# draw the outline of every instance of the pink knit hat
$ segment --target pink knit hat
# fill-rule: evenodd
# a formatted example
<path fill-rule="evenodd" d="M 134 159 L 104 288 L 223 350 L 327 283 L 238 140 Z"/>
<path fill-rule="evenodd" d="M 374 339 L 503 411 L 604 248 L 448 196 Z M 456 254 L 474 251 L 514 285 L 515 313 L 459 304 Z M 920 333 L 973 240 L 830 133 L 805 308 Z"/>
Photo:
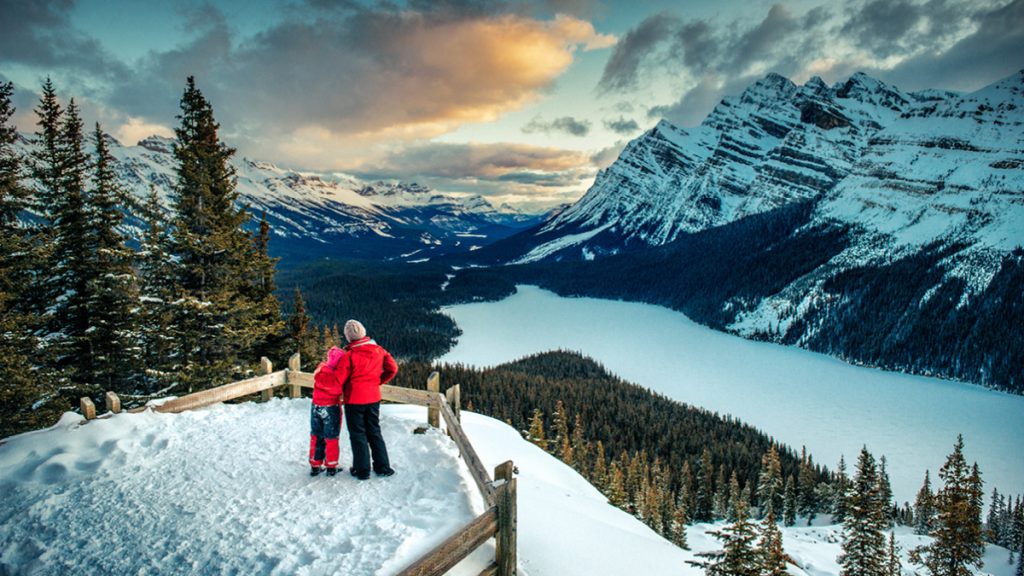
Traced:
<path fill-rule="evenodd" d="M 344 352 L 343 350 L 335 346 L 331 347 L 327 354 L 327 366 L 332 369 L 336 368 L 341 359 Z"/>
<path fill-rule="evenodd" d="M 357 340 L 366 336 L 366 329 L 359 321 L 351 319 L 345 323 L 343 332 L 348 342 L 351 342 Z"/>

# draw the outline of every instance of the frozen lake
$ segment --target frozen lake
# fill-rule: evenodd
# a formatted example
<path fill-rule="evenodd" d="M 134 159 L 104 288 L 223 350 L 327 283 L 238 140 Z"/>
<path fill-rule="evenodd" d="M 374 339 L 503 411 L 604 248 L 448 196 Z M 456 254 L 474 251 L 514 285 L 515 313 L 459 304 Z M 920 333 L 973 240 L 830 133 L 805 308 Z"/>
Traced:
<path fill-rule="evenodd" d="M 964 435 L 967 460 L 979 462 L 988 498 L 994 486 L 1002 493 L 1024 494 L 1024 397 L 991 391 L 972 385 L 853 366 L 827 356 L 795 348 L 747 340 L 698 325 L 680 313 L 659 306 L 585 298 L 564 298 L 532 286 L 519 286 L 518 293 L 500 302 L 457 305 L 445 309 L 464 331 L 457 346 L 440 360 L 482 367 L 492 366 L 538 352 L 559 349 L 578 351 L 593 358 L 620 377 L 684 402 L 738 417 L 795 448 L 805 445 L 816 461 L 834 469 L 840 455 L 845 455 L 850 473 L 862 444 L 877 456 L 886 455 L 897 501 L 913 501 L 927 468 L 931 470 L 933 483 L 959 432 Z"/>

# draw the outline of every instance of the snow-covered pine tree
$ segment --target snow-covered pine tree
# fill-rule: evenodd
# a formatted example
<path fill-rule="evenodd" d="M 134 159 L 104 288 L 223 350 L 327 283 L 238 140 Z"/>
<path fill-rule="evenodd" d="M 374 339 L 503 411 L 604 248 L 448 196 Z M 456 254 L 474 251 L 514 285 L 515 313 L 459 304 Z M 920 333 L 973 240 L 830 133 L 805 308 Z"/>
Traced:
<path fill-rule="evenodd" d="M 13 146 L 18 137 L 15 126 L 10 123 L 15 111 L 12 101 L 14 89 L 12 82 L 0 83 L 0 437 L 11 435 L 28 427 L 35 428 L 52 424 L 52 420 L 60 413 L 61 408 L 33 410 L 32 405 L 52 392 L 46 378 L 35 372 L 38 341 L 34 332 L 41 324 L 38 311 L 31 303 L 38 288 L 38 276 L 35 272 L 43 267 L 39 245 L 33 230 L 21 224 L 19 214 L 29 206 L 30 191 L 21 184 L 22 163 Z"/>
<path fill-rule="evenodd" d="M 174 150 L 177 178 L 173 195 L 175 218 L 173 233 L 175 254 L 178 258 L 179 318 L 182 376 L 190 388 L 217 385 L 244 371 L 243 365 L 253 365 L 257 360 L 251 347 L 255 340 L 251 327 L 259 311 L 251 296 L 251 280 L 254 274 L 253 239 L 242 227 L 251 219 L 245 208 L 236 207 L 238 196 L 234 170 L 229 161 L 235 152 L 220 140 L 211 104 L 196 86 L 194 78 L 189 76 L 180 105 Z"/>
<path fill-rule="evenodd" d="M 798 470 L 797 509 L 797 514 L 806 518 L 807 525 L 811 525 L 816 515 L 819 506 L 816 489 L 816 477 L 811 459 L 806 452 L 806 448 L 802 448 L 801 454 L 801 458 Z"/>
<path fill-rule="evenodd" d="M 795 485 L 792 474 L 786 478 L 785 487 L 784 502 L 783 521 L 786 526 L 791 526 L 795 525 L 797 513 L 797 498 Z"/>
<path fill-rule="evenodd" d="M 926 535 L 930 533 L 933 527 L 935 514 L 934 495 L 932 491 L 930 479 L 930 472 L 926 469 L 926 474 L 922 486 L 916 496 L 914 507 L 914 533 L 920 535 Z"/>
<path fill-rule="evenodd" d="M 125 245 L 125 239 L 118 229 L 125 217 L 121 209 L 127 202 L 126 194 L 118 187 L 105 134 L 97 123 L 93 136 L 95 151 L 91 190 L 89 197 L 91 206 L 89 228 L 92 237 L 90 243 L 96 250 L 87 288 L 90 327 L 85 335 L 93 357 L 93 372 L 89 384 L 98 385 L 101 390 L 112 390 L 122 393 L 135 392 L 141 382 L 142 368 L 138 317 L 136 313 L 139 296 L 134 266 L 135 253 Z"/>
<path fill-rule="evenodd" d="M 959 434 L 955 447 L 938 473 L 943 486 L 936 492 L 935 503 L 937 513 L 931 534 L 934 539 L 931 543 L 914 549 L 911 553 L 912 561 L 923 565 L 931 576 L 968 576 L 973 573 L 971 567 L 981 568 L 983 551 L 980 498 L 977 494 L 981 491 L 980 478 L 976 466 L 970 470 L 963 454 L 963 437 Z"/>
<path fill-rule="evenodd" d="M 749 518 L 749 507 L 742 499 L 738 499 L 737 517 L 736 521 L 720 530 L 707 532 L 723 543 L 723 551 L 697 554 L 696 556 L 707 559 L 699 565 L 705 568 L 705 573 L 709 576 L 761 576 L 761 557 L 756 543 L 758 536 L 756 526 Z"/>
<path fill-rule="evenodd" d="M 555 434 L 551 439 L 551 450 L 560 455 L 565 447 L 569 447 L 568 417 L 562 399 L 557 399 L 555 409 L 552 415 L 552 426 L 551 431 Z"/>
<path fill-rule="evenodd" d="M 778 526 L 774 510 L 769 509 L 762 523 L 761 532 L 761 539 L 758 547 L 761 558 L 761 576 L 786 576 L 788 572 L 786 566 L 786 557 L 783 547 L 783 539 L 781 531 Z"/>
<path fill-rule="evenodd" d="M 716 478 L 713 508 L 713 516 L 715 520 L 728 519 L 730 512 L 729 508 L 730 502 L 730 486 L 725 477 L 725 466 L 723 464 L 718 466 Z"/>
<path fill-rule="evenodd" d="M 679 486 L 678 497 L 683 503 L 685 507 L 687 520 L 688 524 L 692 519 L 692 514 L 695 507 L 695 492 L 693 488 L 693 477 L 690 465 L 689 460 L 684 460 L 682 469 L 678 477 L 678 482 Z"/>
<path fill-rule="evenodd" d="M 783 510 L 784 494 L 784 485 L 781 472 L 781 465 L 776 447 L 773 443 L 763 456 L 757 486 L 757 497 L 760 504 L 762 517 L 770 511 L 778 513 Z"/>
<path fill-rule="evenodd" d="M 902 572 L 902 566 L 899 554 L 900 548 L 896 545 L 894 532 L 889 533 L 888 549 L 886 567 L 886 576 L 901 576 Z"/>
<path fill-rule="evenodd" d="M 886 458 L 883 454 L 879 459 L 878 476 L 878 494 L 880 505 L 883 510 L 883 517 L 887 523 L 885 527 L 893 527 L 894 512 L 893 494 L 889 477 L 887 471 L 887 462 Z"/>
<path fill-rule="evenodd" d="M 695 503 L 693 515 L 693 520 L 697 522 L 709 522 L 713 520 L 714 497 L 713 478 L 714 473 L 711 452 L 706 446 L 702 452 L 700 463 L 697 471 L 696 482 Z"/>
<path fill-rule="evenodd" d="M 176 357 L 173 302 L 175 270 L 170 253 L 170 238 L 168 230 L 164 223 L 165 219 L 155 188 L 152 187 L 142 210 L 145 222 L 145 229 L 137 256 L 137 263 L 140 288 L 139 327 L 142 363 L 144 367 L 144 392 L 152 393 L 171 385 L 174 377 Z"/>
<path fill-rule="evenodd" d="M 844 539 L 842 545 L 842 551 L 837 561 L 840 566 L 840 576 L 886 576 L 886 563 L 885 538 L 882 531 L 885 526 L 878 493 L 878 472 L 874 456 L 864 446 L 860 453 L 847 502 L 846 518 L 843 523 Z"/>
<path fill-rule="evenodd" d="M 725 513 L 725 518 L 730 522 L 735 522 L 739 519 L 740 510 L 746 508 L 749 512 L 749 506 L 741 491 L 736 473 L 733 470 L 728 485 L 728 501 Z"/>
<path fill-rule="evenodd" d="M 985 525 L 985 538 L 990 542 L 1003 546 L 1007 546 L 1007 543 L 1004 526 L 1006 525 L 1006 506 L 1005 499 L 999 493 L 997 488 L 993 488 L 990 504 L 989 511 Z"/>

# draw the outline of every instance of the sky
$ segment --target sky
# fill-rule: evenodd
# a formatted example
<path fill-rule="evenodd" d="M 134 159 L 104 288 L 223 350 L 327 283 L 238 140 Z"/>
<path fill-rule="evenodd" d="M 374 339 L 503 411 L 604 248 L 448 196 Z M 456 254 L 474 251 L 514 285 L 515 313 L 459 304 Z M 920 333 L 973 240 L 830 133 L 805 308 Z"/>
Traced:
<path fill-rule="evenodd" d="M 96 121 L 126 145 L 153 134 L 172 136 L 186 79 L 190 74 L 213 105 L 223 140 L 242 156 L 297 170 L 341 172 L 363 178 L 414 181 L 448 192 L 484 194 L 492 203 L 539 209 L 578 198 L 629 142 L 664 118 L 682 127 L 697 126 L 717 102 L 773 71 L 801 84 L 816 75 L 833 84 L 861 71 L 907 91 L 934 88 L 970 92 L 1024 69 L 1024 0 L 691 0 L 469 0 L 382 2 L 351 0 L 0 0 L 0 81 L 14 82 L 17 127 L 27 133 L 35 130 L 34 108 L 43 79 L 51 77 L 63 101 L 74 98 L 87 122 Z"/>

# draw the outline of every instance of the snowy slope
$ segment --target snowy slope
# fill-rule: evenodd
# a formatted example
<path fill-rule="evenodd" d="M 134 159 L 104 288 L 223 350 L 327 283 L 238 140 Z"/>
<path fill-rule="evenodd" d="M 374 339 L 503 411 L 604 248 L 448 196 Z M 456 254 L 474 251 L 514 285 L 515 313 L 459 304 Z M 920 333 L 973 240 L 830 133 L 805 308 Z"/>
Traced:
<path fill-rule="evenodd" d="M 53 428 L 12 437 L 0 448 L 0 572 L 9 574 L 93 573 L 112 574 L 252 573 L 257 574 L 392 574 L 451 534 L 480 511 L 479 498 L 453 443 L 443 433 L 410 434 L 426 415 L 421 407 L 384 406 L 382 423 L 397 476 L 360 482 L 346 476 L 308 478 L 304 461 L 310 401 L 277 399 L 265 404 L 220 405 L 184 414 L 123 414 L 81 426 L 79 416 L 69 413 Z M 618 574 L 700 574 L 701 570 L 685 564 L 697 551 L 715 549 L 702 524 L 690 528 L 688 535 L 693 551 L 678 550 L 631 516 L 611 506 L 574 471 L 519 437 L 517 432 L 493 419 L 464 412 L 464 426 L 488 468 L 510 458 L 519 466 L 519 570 L 524 576 Z M 786 528 L 787 551 L 795 560 L 791 575 L 837 574 L 834 558 L 838 550 L 835 527 Z M 451 572 L 458 575 L 478 573 L 492 550 L 488 545 Z M 991 574 L 1010 575 L 1003 549 L 989 548 Z M 901 532 L 897 537 L 906 550 L 917 537 Z"/>
<path fill-rule="evenodd" d="M 535 222 L 535 218 L 507 206 L 495 208 L 481 196 L 445 194 L 414 183 L 392 182 L 366 182 L 347 174 L 300 172 L 242 158 L 233 158 L 241 202 L 247 204 L 255 219 L 265 212 L 275 239 L 271 244 L 271 252 L 295 258 L 308 258 L 317 256 L 391 258 L 421 249 L 420 258 L 429 253 L 463 252 L 511 234 Z M 152 136 L 133 146 L 124 146 L 111 137 L 109 143 L 120 185 L 137 198 L 146 199 L 151 187 L 155 188 L 164 206 L 170 206 L 175 177 L 172 139 Z M 24 152 L 30 148 L 29 139 L 23 136 L 18 147 Z M 474 235 L 472 243 L 463 239 L 466 234 Z M 131 233 L 137 236 L 139 231 L 136 227 Z"/>

